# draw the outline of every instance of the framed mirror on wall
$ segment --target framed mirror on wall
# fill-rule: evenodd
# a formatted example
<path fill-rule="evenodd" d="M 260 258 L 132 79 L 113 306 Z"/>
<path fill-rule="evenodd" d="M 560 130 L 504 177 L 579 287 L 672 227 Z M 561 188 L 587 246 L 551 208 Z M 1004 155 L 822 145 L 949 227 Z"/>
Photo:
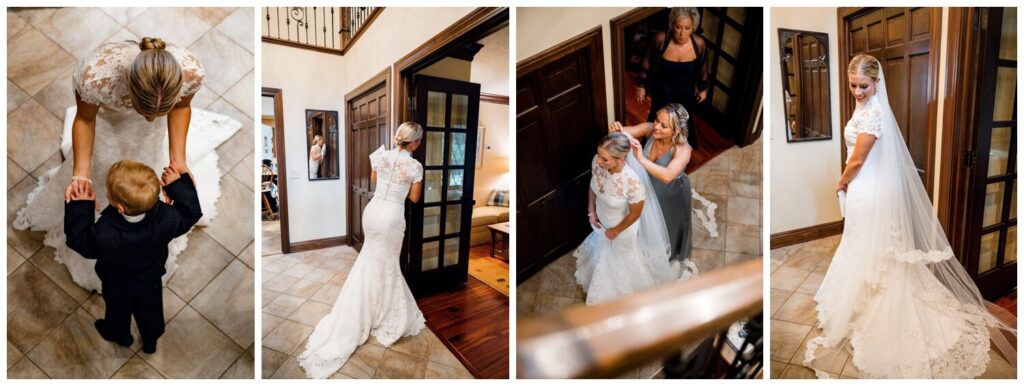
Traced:
<path fill-rule="evenodd" d="M 788 142 L 827 140 L 832 139 L 829 69 L 829 55 L 828 34 L 821 32 L 815 32 L 778 28 L 783 91 L 787 137 Z"/>
<path fill-rule="evenodd" d="M 338 111 L 314 110 L 306 109 L 306 124 L 308 176 L 309 181 L 339 179 L 338 124 Z"/>

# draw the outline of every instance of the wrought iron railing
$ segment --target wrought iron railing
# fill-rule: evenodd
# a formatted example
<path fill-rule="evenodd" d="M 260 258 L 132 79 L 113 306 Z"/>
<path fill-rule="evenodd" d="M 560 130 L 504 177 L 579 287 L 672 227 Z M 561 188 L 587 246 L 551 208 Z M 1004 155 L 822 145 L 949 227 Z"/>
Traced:
<path fill-rule="evenodd" d="M 763 376 L 762 259 L 756 259 L 705 274 L 698 277 L 615 299 L 590 307 L 574 307 L 554 315 L 519 322 L 517 329 L 517 378 L 606 378 L 619 376 L 631 370 L 647 366 L 656 361 L 663 365 L 655 378 L 753 378 Z"/>
<path fill-rule="evenodd" d="M 261 41 L 315 50 L 328 53 L 343 55 L 355 42 L 361 34 L 384 8 L 380 7 L 264 7 L 262 10 Z"/>

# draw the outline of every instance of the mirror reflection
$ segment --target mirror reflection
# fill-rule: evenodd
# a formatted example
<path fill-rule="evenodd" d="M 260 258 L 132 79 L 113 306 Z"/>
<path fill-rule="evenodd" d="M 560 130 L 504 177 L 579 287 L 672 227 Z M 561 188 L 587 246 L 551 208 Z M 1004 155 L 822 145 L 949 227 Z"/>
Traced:
<path fill-rule="evenodd" d="M 309 180 L 326 180 L 339 178 L 338 145 L 338 115 L 337 111 L 313 110 L 306 110 L 306 127 L 308 167 Z"/>
<path fill-rule="evenodd" d="M 829 73 L 828 37 L 826 33 L 783 29 L 779 28 L 779 36 L 783 91 L 788 142 L 819 140 L 831 139 L 831 126 Z"/>

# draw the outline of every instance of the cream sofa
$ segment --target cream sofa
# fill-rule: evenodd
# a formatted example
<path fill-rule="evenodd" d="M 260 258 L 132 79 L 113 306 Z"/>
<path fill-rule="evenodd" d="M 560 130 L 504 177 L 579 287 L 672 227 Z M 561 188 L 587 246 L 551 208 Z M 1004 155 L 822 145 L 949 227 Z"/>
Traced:
<path fill-rule="evenodd" d="M 509 221 L 509 208 L 500 206 L 481 206 L 473 208 L 472 215 L 471 242 L 470 246 L 475 246 L 490 243 L 491 239 L 491 231 L 486 227 L 489 225 Z"/>

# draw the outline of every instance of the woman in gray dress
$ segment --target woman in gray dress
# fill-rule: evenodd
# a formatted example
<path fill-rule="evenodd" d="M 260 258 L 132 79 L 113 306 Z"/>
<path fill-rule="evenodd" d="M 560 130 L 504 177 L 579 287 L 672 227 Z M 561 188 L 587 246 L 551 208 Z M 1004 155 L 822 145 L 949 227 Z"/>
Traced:
<path fill-rule="evenodd" d="M 626 132 L 638 140 L 633 146 L 634 154 L 647 171 L 660 204 L 669 234 L 672 247 L 671 260 L 684 268 L 683 276 L 696 274 L 696 266 L 688 261 L 692 248 L 691 228 L 692 204 L 692 195 L 691 182 L 685 171 L 691 156 L 692 149 L 687 140 L 689 112 L 680 104 L 672 102 L 657 111 L 655 122 L 647 122 L 632 126 L 624 126 L 615 121 L 608 130 Z M 639 141 L 644 141 L 642 147 Z"/>

